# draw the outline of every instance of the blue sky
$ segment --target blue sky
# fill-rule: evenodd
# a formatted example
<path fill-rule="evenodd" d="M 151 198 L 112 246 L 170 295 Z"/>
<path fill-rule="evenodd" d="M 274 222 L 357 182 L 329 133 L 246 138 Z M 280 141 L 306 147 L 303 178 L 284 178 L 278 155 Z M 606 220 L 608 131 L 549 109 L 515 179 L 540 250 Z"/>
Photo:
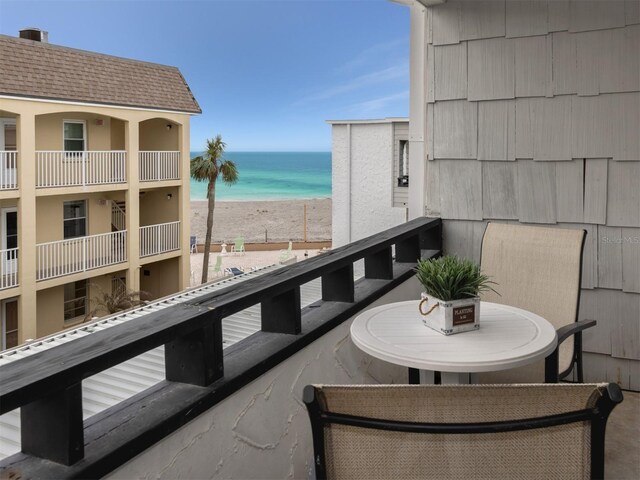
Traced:
<path fill-rule="evenodd" d="M 0 33 L 15 36 L 20 28 L 31 26 L 48 30 L 50 43 L 180 67 L 204 112 L 192 119 L 192 149 L 199 150 L 205 139 L 220 132 L 231 150 L 331 151 L 331 130 L 324 120 L 374 118 L 408 115 L 408 88 L 409 8 L 384 0 L 270 0 L 128 1 L 68 0 L 58 1 L 0 0 Z"/>

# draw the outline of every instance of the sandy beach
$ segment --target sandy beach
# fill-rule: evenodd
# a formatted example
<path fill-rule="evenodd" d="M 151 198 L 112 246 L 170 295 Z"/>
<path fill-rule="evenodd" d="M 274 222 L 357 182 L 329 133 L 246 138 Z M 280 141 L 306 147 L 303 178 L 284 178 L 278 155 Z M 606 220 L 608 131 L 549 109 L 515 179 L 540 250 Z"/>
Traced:
<path fill-rule="evenodd" d="M 304 237 L 304 205 L 307 204 L 307 241 L 325 241 L 331 239 L 331 199 L 320 199 L 259 201 L 220 201 L 215 204 L 212 243 L 231 242 L 240 235 L 248 243 L 265 242 L 265 234 L 268 242 L 287 241 L 301 241 Z M 191 235 L 196 235 L 199 244 L 204 242 L 206 230 L 207 201 L 191 201 Z"/>

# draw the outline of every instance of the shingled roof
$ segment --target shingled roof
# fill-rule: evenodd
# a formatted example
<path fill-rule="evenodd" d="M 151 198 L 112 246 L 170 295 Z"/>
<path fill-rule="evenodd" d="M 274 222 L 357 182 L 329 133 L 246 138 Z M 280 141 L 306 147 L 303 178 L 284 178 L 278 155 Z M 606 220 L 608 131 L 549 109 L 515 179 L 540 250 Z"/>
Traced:
<path fill-rule="evenodd" d="M 177 111 L 192 113 L 202 113 L 200 108 L 184 78 L 177 68 L 64 47 L 0 34 L 0 95 L 60 100 Z"/>

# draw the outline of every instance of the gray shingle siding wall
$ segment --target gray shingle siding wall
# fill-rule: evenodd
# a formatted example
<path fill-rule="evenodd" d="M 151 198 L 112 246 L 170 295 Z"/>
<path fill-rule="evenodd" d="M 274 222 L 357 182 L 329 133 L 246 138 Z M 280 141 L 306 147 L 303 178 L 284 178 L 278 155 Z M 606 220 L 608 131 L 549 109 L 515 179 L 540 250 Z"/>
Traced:
<path fill-rule="evenodd" d="M 444 218 L 445 251 L 479 260 L 481 239 L 488 221 L 551 225 L 561 228 L 584 228 L 588 232 L 583 262 L 581 317 L 597 319 L 598 327 L 585 333 L 587 379 L 618 381 L 626 388 L 640 389 L 640 2 L 634 1 L 545 2 L 541 1 L 450 1 L 427 10 L 426 150 L 427 154 L 426 213 Z"/>

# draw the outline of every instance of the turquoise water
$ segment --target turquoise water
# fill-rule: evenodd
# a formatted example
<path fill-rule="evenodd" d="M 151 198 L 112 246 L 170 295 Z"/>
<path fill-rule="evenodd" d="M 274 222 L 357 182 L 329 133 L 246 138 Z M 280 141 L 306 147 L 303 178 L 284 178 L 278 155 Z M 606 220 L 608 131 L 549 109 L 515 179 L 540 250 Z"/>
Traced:
<path fill-rule="evenodd" d="M 269 200 L 280 199 L 325 198 L 331 197 L 331 152 L 226 152 L 224 157 L 235 162 L 239 172 L 239 181 L 231 186 L 227 186 L 219 179 L 216 186 L 216 200 Z M 206 199 L 207 182 L 197 182 L 191 179 L 191 200 L 202 200 Z M 202 152 L 191 152 L 191 158 L 198 155 Z"/>

